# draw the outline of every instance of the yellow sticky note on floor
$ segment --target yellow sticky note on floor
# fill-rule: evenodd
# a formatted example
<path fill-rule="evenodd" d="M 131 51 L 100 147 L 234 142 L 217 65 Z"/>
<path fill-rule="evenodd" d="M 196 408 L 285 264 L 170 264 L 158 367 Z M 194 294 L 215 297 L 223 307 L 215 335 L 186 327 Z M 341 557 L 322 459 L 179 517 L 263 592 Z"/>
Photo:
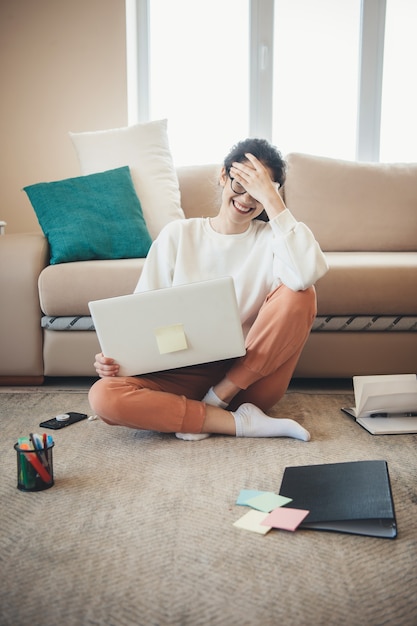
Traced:
<path fill-rule="evenodd" d="M 188 347 L 183 325 L 184 324 L 175 324 L 173 325 L 157 328 L 154 331 L 160 355 L 187 349 Z"/>
<path fill-rule="evenodd" d="M 260 511 L 255 510 L 251 510 L 243 516 L 233 524 L 236 527 L 243 529 L 265 535 L 272 528 L 261 524 L 268 516 L 268 514 Z"/>

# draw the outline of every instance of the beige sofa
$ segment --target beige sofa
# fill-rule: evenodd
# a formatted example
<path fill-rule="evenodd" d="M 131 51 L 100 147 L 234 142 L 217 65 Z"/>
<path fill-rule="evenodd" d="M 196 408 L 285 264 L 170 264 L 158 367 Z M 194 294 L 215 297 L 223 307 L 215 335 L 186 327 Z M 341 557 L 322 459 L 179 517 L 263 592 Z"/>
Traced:
<path fill-rule="evenodd" d="M 362 164 L 293 153 L 288 156 L 288 173 L 284 191 L 286 203 L 297 219 L 310 226 L 328 259 L 330 270 L 317 284 L 318 316 L 295 373 L 296 377 L 350 377 L 357 374 L 409 373 L 417 371 L 417 164 Z M 144 259 L 96 260 L 49 265 L 48 243 L 42 234 L 7 234 L 0 237 L 0 285 L 1 303 L 0 338 L 0 384 L 39 384 L 45 377 L 94 376 L 93 359 L 99 347 L 89 316 L 88 301 L 132 292 L 140 274 Z M 178 168 L 182 207 L 186 217 L 216 214 L 219 199 L 218 164 Z"/>

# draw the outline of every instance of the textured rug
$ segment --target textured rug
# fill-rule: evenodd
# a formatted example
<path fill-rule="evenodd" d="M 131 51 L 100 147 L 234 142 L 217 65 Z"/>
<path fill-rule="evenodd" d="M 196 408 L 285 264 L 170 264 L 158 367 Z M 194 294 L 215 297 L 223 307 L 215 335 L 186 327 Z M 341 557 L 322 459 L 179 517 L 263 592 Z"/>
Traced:
<path fill-rule="evenodd" d="M 23 493 L 16 489 L 16 454 L 12 447 L 19 437 L 39 430 L 38 422 L 68 410 L 90 413 L 85 392 L 39 390 L 32 392 L 25 390 L 0 394 L 2 479 L 0 483 L 1 502 L 0 551 L 0 623 L 4 626 L 138 626 L 246 626 L 317 626 L 321 625 L 414 626 L 417 622 L 417 435 L 373 437 L 340 412 L 340 407 L 353 404 L 352 394 L 289 392 L 272 414 L 296 418 L 313 433 L 309 444 L 289 439 L 240 439 L 216 436 L 200 442 L 183 442 L 170 435 L 110 427 L 99 421 L 86 421 L 54 433 L 54 487 L 43 492 Z M 290 532 L 273 530 L 264 537 L 232 526 L 247 510 L 234 504 L 241 489 L 278 491 L 285 466 L 380 458 L 388 461 L 399 532 L 395 541 L 308 530 Z"/>

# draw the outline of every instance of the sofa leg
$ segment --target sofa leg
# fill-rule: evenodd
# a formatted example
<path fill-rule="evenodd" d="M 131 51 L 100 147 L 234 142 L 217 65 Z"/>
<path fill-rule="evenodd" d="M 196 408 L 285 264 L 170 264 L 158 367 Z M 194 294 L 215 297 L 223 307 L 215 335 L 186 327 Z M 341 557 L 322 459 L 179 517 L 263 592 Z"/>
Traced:
<path fill-rule="evenodd" d="M 44 376 L 0 376 L 0 386 L 29 386 L 42 385 L 44 382 Z"/>

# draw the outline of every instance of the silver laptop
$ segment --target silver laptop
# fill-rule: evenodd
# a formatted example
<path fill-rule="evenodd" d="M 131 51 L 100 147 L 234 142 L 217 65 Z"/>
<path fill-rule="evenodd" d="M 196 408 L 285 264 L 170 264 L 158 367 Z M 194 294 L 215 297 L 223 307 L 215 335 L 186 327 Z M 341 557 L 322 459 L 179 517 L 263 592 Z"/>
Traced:
<path fill-rule="evenodd" d="M 245 348 L 233 280 L 230 276 L 217 279 L 89 302 L 89 307 L 103 354 L 115 359 L 120 366 L 119 376 L 138 375 L 231 358 L 245 355 Z"/>

